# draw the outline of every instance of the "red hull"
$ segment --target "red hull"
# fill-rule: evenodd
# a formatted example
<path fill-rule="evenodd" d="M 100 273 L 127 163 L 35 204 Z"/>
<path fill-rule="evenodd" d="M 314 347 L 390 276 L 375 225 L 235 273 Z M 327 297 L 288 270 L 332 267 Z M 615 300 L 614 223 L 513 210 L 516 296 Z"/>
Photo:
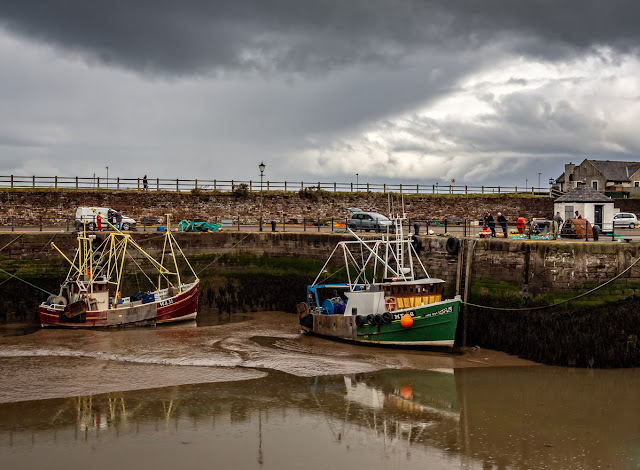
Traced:
<path fill-rule="evenodd" d="M 119 326 L 134 326 L 153 325 L 157 323 L 165 323 L 186 320 L 195 319 L 197 314 L 199 290 L 199 282 L 196 282 L 190 289 L 174 297 L 160 301 L 155 302 L 156 314 L 150 318 L 137 318 L 131 321 L 117 324 L 113 322 L 114 314 L 118 313 L 119 309 L 96 311 L 86 311 L 86 319 L 82 322 L 60 322 L 60 312 L 44 306 L 39 306 L 39 315 L 42 328 L 43 327 L 85 328 Z M 148 310 L 153 304 L 147 304 L 142 306 Z M 137 307 L 122 309 L 123 310 L 135 310 Z"/>

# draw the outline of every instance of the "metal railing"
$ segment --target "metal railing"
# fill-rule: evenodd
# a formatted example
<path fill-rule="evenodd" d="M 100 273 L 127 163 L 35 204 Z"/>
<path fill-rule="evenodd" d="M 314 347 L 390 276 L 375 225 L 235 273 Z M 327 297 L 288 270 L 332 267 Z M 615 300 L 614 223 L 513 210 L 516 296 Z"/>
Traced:
<path fill-rule="evenodd" d="M 146 185 L 143 178 L 119 178 L 44 176 L 34 176 L 0 175 L 0 188 L 13 189 L 93 190 L 162 191 L 182 192 L 195 191 L 232 192 L 260 192 L 260 182 L 249 180 L 237 180 L 171 179 L 161 178 L 147 179 Z M 355 192 L 456 195 L 482 194 L 487 195 L 516 194 L 549 197 L 551 193 L 549 188 L 543 188 L 511 186 L 484 186 L 424 184 L 349 183 L 329 182 L 285 182 L 267 180 L 263 182 L 262 189 L 268 192 L 296 192 L 300 191 Z"/>
<path fill-rule="evenodd" d="M 375 233 L 377 224 L 364 226 L 348 218 L 338 217 L 307 217 L 302 219 L 270 219 L 263 224 L 263 231 L 345 232 L 348 226 L 358 233 L 365 232 Z M 408 219 L 404 224 L 407 231 L 412 233 L 465 237 L 475 236 L 492 237 L 491 230 L 483 228 L 482 221 L 472 219 L 447 218 L 440 220 Z M 78 229 L 75 218 L 70 216 L 42 217 L 44 216 L 24 217 L 0 217 L 0 232 L 8 232 L 41 231 L 70 232 Z M 260 231 L 259 217 L 252 216 L 235 216 L 228 218 L 213 217 L 210 222 L 219 225 L 223 231 Z M 532 220 L 521 225 L 512 222 L 507 225 L 508 236 L 520 238 L 550 238 L 551 225 L 550 221 L 540 222 L 540 233 L 535 233 L 532 229 Z M 631 236 L 640 236 L 640 230 L 616 227 L 611 223 L 601 225 L 597 235 L 602 240 L 613 240 L 617 238 L 629 241 Z M 154 232 L 165 225 L 158 217 L 136 216 L 135 232 Z M 561 238 L 594 240 L 593 230 L 583 232 L 559 234 Z M 496 223 L 494 233 L 498 238 L 504 235 L 500 224 Z M 102 231 L 108 231 L 108 225 L 104 222 Z M 178 220 L 171 226 L 177 230 Z M 200 221 L 197 217 L 189 220 Z M 387 230 L 381 227 L 382 232 Z"/>

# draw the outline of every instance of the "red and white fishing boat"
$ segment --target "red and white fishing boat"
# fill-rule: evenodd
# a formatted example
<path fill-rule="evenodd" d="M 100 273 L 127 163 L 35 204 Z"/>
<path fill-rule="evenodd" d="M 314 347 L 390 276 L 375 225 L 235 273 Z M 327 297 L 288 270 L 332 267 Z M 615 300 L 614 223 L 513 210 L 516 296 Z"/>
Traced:
<path fill-rule="evenodd" d="M 168 220 L 161 260 L 157 261 L 143 250 L 129 235 L 116 230 L 103 241 L 98 240 L 94 234 L 87 234 L 86 230 L 77 233 L 78 248 L 72 261 L 52 242 L 52 246 L 71 264 L 67 278 L 62 284 L 58 296 L 52 295 L 39 306 L 39 316 L 42 327 L 92 328 L 97 327 L 149 325 L 196 319 L 198 309 L 199 280 L 170 231 Z M 122 295 L 121 287 L 125 262 L 127 257 L 142 270 L 142 264 L 150 264 L 157 272 L 158 278 L 156 283 L 143 271 L 148 281 L 155 287 L 151 290 L 137 292 L 127 297 Z M 179 252 L 191 271 L 194 281 L 182 283 L 177 258 Z M 127 252 L 132 248 L 140 255 L 137 259 Z"/>

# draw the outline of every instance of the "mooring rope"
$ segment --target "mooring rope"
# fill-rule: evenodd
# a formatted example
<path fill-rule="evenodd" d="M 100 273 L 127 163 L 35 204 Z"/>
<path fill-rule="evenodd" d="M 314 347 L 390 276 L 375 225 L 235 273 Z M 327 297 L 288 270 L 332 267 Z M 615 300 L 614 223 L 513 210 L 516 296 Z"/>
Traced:
<path fill-rule="evenodd" d="M 21 234 L 6 244 L 1 248 L 0 247 L 0 251 L 4 250 L 7 247 L 20 238 L 25 234 Z"/>
<path fill-rule="evenodd" d="M 32 256 L 35 256 L 42 252 L 46 247 L 53 239 L 58 234 L 54 234 L 51 238 L 43 247 L 43 248 L 34 255 Z M 15 238 L 0 249 L 0 251 L 1 251 L 15 241 L 20 238 L 24 234 L 20 234 L 19 236 Z M 10 280 L 12 278 L 10 278 L 0 282 L 0 286 L 4 284 Z M 14 275 L 7 273 L 11 276 L 15 277 L 20 280 L 24 282 L 28 282 L 21 279 Z M 6 271 L 2 271 L 5 272 L 6 274 Z"/>
<path fill-rule="evenodd" d="M 29 285 L 46 293 L 50 295 L 56 295 L 54 294 L 49 292 L 35 285 L 8 272 L 1 269 L 0 268 L 0 272 L 2 272 L 12 277 Z"/>
<path fill-rule="evenodd" d="M 640 257 L 638 257 L 625 269 L 617 275 L 600 285 L 588 291 L 574 297 L 557 302 L 553 304 L 541 306 L 531 307 L 508 308 L 500 307 L 493 307 L 480 305 L 462 301 L 460 302 L 463 304 L 478 308 L 505 311 L 516 311 L 535 310 L 548 308 L 557 306 L 562 304 L 567 303 L 590 294 L 612 282 L 627 272 L 636 264 L 640 261 Z"/>

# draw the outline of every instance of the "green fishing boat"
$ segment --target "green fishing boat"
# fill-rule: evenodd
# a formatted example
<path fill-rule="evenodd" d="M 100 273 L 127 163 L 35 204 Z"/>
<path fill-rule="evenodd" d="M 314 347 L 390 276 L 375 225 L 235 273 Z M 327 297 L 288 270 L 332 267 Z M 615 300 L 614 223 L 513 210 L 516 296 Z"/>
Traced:
<path fill-rule="evenodd" d="M 339 242 L 313 283 L 307 287 L 307 300 L 298 304 L 298 319 L 304 332 L 342 341 L 392 346 L 449 349 L 453 348 L 461 300 L 460 295 L 450 299 L 443 299 L 444 280 L 430 277 L 418 255 L 423 243 L 418 236 L 410 233 L 404 234 L 403 223 L 407 217 L 403 216 L 391 217 L 395 226 L 379 239 L 363 239 L 349 229 L 355 240 Z M 320 278 L 337 265 L 334 260 L 338 255 L 342 261 L 343 267 L 335 272 L 345 270 L 349 282 L 337 283 L 328 283 Z"/>

